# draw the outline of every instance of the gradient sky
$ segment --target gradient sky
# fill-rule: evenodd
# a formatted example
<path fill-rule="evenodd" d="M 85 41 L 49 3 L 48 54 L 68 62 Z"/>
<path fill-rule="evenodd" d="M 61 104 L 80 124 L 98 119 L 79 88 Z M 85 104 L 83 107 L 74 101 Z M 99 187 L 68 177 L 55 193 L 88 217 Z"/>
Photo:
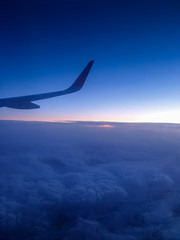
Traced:
<path fill-rule="evenodd" d="M 126 121 L 135 122 L 173 122 L 180 123 L 180 10 L 180 1 L 174 0 L 120 1 L 111 0 L 107 1 L 72 0 L 46 1 L 35 0 L 31 1 L 14 1 L 2 0 L 0 4 L 0 67 L 0 98 L 62 90 L 71 84 L 89 61 L 94 59 L 95 63 L 82 90 L 73 94 L 36 102 L 42 108 L 35 110 L 17 110 L 5 108 L 0 108 L 0 119 L 37 120 L 59 121 L 66 120 Z"/>

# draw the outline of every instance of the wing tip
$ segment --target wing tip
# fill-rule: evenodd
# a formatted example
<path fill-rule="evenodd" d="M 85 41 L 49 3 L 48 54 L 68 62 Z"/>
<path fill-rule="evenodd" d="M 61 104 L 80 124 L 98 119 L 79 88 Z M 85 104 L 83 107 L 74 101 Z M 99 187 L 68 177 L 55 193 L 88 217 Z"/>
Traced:
<path fill-rule="evenodd" d="M 89 73 L 94 62 L 94 60 L 91 60 L 85 67 L 78 77 L 68 90 L 70 92 L 72 92 L 79 91 L 83 86 Z"/>
<path fill-rule="evenodd" d="M 88 64 L 89 65 L 91 65 L 92 66 L 95 60 L 91 60 Z"/>

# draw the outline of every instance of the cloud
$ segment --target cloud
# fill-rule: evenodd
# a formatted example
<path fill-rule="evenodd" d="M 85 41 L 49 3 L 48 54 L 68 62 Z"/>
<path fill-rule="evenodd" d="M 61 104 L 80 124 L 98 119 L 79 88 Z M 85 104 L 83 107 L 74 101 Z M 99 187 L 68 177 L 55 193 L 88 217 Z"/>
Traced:
<path fill-rule="evenodd" d="M 161 124 L 138 124 L 108 123 L 112 128 L 107 129 L 103 127 L 88 128 L 89 125 L 97 125 L 97 123 L 84 122 L 68 123 L 18 122 L 0 121 L 1 140 L 0 145 L 0 234 L 3 239 L 26 239 L 31 240 L 62 239 L 66 240 L 87 239 L 133 240 L 156 239 L 160 240 L 179 239 L 180 231 L 180 193 L 179 189 L 180 173 L 179 166 L 180 153 L 179 149 L 180 129 L 179 125 Z M 102 122 L 98 125 L 107 125 Z"/>

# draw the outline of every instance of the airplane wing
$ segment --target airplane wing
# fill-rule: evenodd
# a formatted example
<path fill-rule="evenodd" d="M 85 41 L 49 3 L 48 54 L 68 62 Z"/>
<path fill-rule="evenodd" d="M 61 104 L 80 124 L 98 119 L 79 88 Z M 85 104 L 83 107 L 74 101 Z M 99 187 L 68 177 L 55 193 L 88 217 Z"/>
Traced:
<path fill-rule="evenodd" d="M 24 96 L 17 97 L 7 98 L 0 99 L 0 107 L 5 107 L 17 109 L 33 109 L 40 108 L 40 106 L 31 102 L 41 100 L 49 98 L 55 97 L 72 93 L 80 90 L 83 86 L 85 81 L 94 62 L 95 61 L 90 61 L 83 70 L 78 77 L 70 87 L 62 91 L 58 91 L 54 92 L 39 94 Z"/>

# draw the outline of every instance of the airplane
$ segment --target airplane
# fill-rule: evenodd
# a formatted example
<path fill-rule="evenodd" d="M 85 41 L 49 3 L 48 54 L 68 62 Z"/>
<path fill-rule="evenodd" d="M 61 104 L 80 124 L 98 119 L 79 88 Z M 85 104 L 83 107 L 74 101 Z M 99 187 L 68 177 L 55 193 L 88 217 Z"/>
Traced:
<path fill-rule="evenodd" d="M 16 109 L 21 109 L 25 110 L 30 109 L 35 109 L 40 108 L 40 106 L 32 102 L 49 98 L 60 96 L 72 93 L 80 90 L 83 86 L 85 82 L 91 68 L 94 62 L 93 60 L 89 62 L 84 69 L 80 74 L 78 77 L 70 87 L 64 90 L 60 91 L 39 94 L 31 95 L 16 97 L 6 98 L 0 99 L 0 107 L 6 107 Z"/>

